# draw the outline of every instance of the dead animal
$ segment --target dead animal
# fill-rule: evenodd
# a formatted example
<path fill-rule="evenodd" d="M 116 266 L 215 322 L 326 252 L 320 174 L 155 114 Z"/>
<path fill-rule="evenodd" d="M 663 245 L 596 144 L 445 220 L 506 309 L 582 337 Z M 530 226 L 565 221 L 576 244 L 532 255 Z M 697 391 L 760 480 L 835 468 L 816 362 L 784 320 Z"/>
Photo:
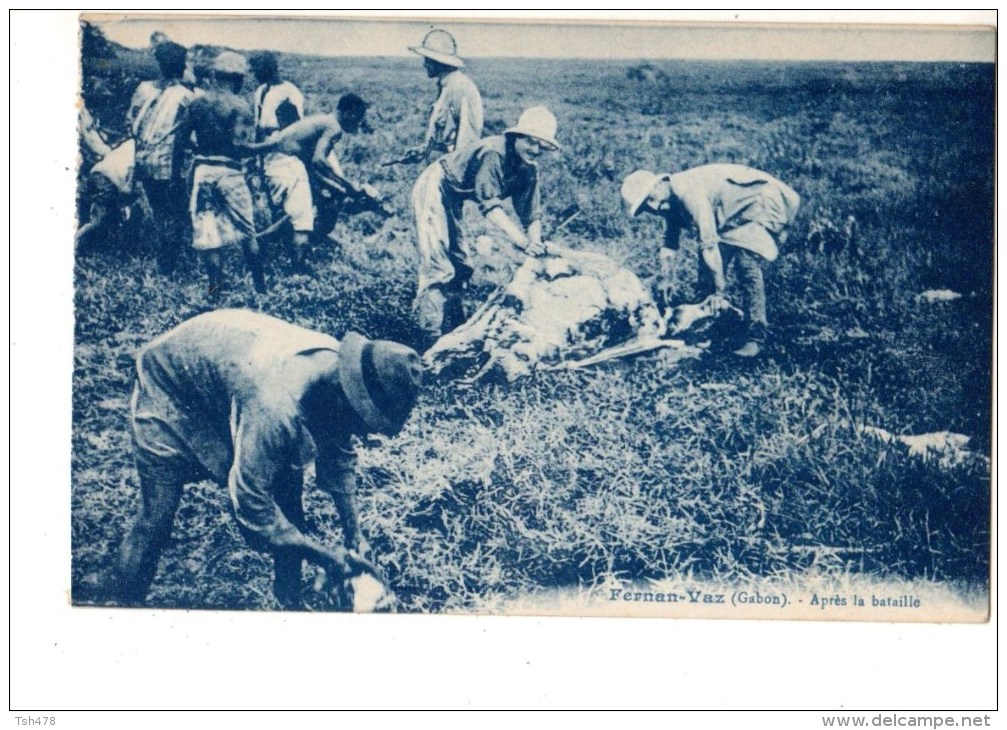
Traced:
<path fill-rule="evenodd" d="M 731 311 L 740 317 L 744 315 L 742 311 L 733 305 L 724 297 L 717 295 L 710 295 L 700 303 L 686 303 L 673 307 L 667 317 L 670 334 L 675 335 L 681 334 L 703 319 L 719 316 L 722 312 Z"/>

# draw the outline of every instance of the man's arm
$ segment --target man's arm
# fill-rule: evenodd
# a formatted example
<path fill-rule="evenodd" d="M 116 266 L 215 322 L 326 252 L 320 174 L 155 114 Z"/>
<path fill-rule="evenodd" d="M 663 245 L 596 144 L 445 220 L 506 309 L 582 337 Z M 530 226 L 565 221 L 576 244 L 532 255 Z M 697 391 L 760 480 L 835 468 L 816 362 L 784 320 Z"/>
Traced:
<path fill-rule="evenodd" d="M 530 241 L 524 230 L 515 222 L 511 218 L 499 205 L 486 212 L 486 218 L 507 235 L 514 245 L 522 251 L 526 251 L 529 246 Z"/>
<path fill-rule="evenodd" d="M 713 208 L 708 197 L 703 193 L 687 194 L 681 198 L 682 202 L 698 228 L 701 251 L 701 257 L 713 276 L 717 294 L 721 294 L 727 288 L 723 268 L 723 262 L 719 246 L 720 239 Z"/>
<path fill-rule="evenodd" d="M 443 127 L 443 118 L 445 114 L 446 106 L 445 94 L 442 91 L 433 105 L 431 111 L 427 124 L 422 144 L 420 148 L 424 153 L 429 151 L 432 148 L 439 129 Z"/>
<path fill-rule="evenodd" d="M 78 124 L 81 135 L 86 145 L 99 159 L 103 158 L 110 152 L 112 148 L 105 140 L 99 131 L 93 118 L 86 107 L 81 107 L 79 115 L 79 120 Z"/>
<path fill-rule="evenodd" d="M 288 82 L 291 88 L 287 98 L 295 108 L 297 112 L 298 119 L 304 119 L 304 98 L 303 94 L 299 88 L 291 82 Z"/>
<path fill-rule="evenodd" d="M 340 522 L 344 537 L 344 544 L 347 549 L 354 551 L 359 555 L 367 559 L 371 559 L 370 547 L 361 530 L 354 495 L 351 493 L 333 492 L 332 496 L 340 516 Z"/>
<path fill-rule="evenodd" d="M 341 165 L 333 147 L 343 135 L 338 126 L 326 127 L 318 139 L 312 154 L 312 164 L 319 167 L 328 167 L 335 175 L 343 176 Z"/>
<path fill-rule="evenodd" d="M 483 112 L 482 101 L 478 91 L 473 84 L 469 86 L 463 86 L 459 88 L 458 97 L 456 104 L 458 111 L 455 140 L 455 150 L 477 143 L 481 139 L 483 126 Z"/>
<path fill-rule="evenodd" d="M 273 488 L 279 482 L 281 473 L 291 468 L 294 439 L 291 424 L 263 413 L 241 418 L 235 436 L 235 460 L 229 475 L 229 489 L 237 518 L 242 525 L 268 543 L 271 549 L 295 549 L 307 559 L 336 574 L 347 574 L 361 570 L 376 571 L 373 565 L 341 546 L 329 547 L 301 531 L 283 514 L 272 495 Z"/>
<path fill-rule="evenodd" d="M 537 171 L 527 179 L 525 188 L 514 193 L 512 199 L 513 205 L 521 223 L 526 227 L 529 242 L 526 252 L 537 257 L 546 251 L 542 239 L 542 210 Z"/>
<path fill-rule="evenodd" d="M 260 142 L 249 142 L 248 147 L 253 150 L 262 152 L 271 151 L 282 147 L 284 152 L 297 150 L 312 137 L 318 134 L 318 122 L 313 119 L 301 119 L 286 127 L 271 134 L 265 139 Z"/>
<path fill-rule="evenodd" d="M 348 440 L 342 440 L 335 436 L 326 437 L 319 435 L 317 442 L 319 450 L 316 460 L 316 485 L 331 496 L 339 513 L 345 547 L 363 556 L 369 553 L 369 546 L 363 535 L 356 506 L 356 454 Z"/>
<path fill-rule="evenodd" d="M 716 295 L 723 294 L 726 288 L 726 282 L 723 269 L 723 262 L 720 250 L 719 245 L 715 244 L 711 247 L 702 246 L 701 251 L 701 255 L 704 262 L 713 275 Z"/>
<path fill-rule="evenodd" d="M 481 158 L 475 181 L 475 193 L 479 206 L 485 217 L 507 235 L 513 244 L 523 252 L 536 255 L 541 252 L 541 225 L 533 226 L 538 219 L 530 219 L 528 231 L 521 225 L 513 220 L 503 209 L 503 194 L 504 179 L 502 156 L 495 152 L 487 152 Z M 533 232 L 538 238 L 532 238 Z"/>

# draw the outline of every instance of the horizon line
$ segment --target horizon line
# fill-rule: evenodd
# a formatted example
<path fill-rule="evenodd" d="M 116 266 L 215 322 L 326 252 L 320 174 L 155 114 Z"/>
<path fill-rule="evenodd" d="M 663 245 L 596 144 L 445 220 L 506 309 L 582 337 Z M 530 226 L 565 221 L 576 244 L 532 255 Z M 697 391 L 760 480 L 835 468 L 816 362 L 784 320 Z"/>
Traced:
<path fill-rule="evenodd" d="M 134 51 L 148 48 L 150 35 L 158 30 L 182 45 L 226 46 L 240 50 L 265 50 L 327 58 L 410 58 L 409 48 L 420 44 L 426 32 L 436 27 L 453 33 L 460 58 L 507 59 L 764 61 L 943 62 L 996 63 L 996 27 L 977 25 L 907 25 L 796 23 L 726 23 L 623 20 L 603 22 L 546 20 L 410 19 L 367 19 L 302 16 L 137 15 L 81 14 L 78 18 L 101 29 L 106 38 Z"/>

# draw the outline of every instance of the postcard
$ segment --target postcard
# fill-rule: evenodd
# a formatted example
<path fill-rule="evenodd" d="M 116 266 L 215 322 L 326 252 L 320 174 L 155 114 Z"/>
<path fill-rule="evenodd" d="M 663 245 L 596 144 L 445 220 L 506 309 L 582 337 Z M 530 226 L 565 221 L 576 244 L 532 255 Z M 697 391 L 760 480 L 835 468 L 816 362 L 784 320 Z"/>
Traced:
<path fill-rule="evenodd" d="M 75 237 L 70 596 L 74 606 L 226 610 L 984 623 L 990 607 L 994 206 L 995 28 L 980 27 L 681 24 L 650 22 L 83 14 L 80 19 L 79 170 Z"/>

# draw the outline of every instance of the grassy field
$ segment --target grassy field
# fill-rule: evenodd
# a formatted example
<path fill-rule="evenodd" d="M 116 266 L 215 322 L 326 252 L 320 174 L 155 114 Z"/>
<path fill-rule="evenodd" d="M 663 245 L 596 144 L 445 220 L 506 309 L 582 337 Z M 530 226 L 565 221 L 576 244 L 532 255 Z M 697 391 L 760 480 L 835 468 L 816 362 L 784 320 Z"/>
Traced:
<path fill-rule="evenodd" d="M 805 200 L 789 242 L 766 275 L 772 337 L 767 357 L 746 364 L 715 355 L 669 367 L 654 355 L 574 373 L 547 373 L 512 384 L 431 383 L 402 435 L 360 449 L 361 523 L 406 611 L 480 610 L 496 601 L 619 580 L 692 577 L 714 581 L 864 575 L 874 580 L 923 580 L 985 590 L 989 566 L 993 204 L 993 66 L 963 64 L 783 64 L 661 62 L 668 79 L 653 84 L 628 80 L 629 63 L 475 60 L 471 72 L 485 95 L 488 134 L 501 131 L 528 105 L 544 102 L 557 114 L 563 151 L 543 161 L 542 176 L 547 218 L 576 203 L 585 211 L 563 231 L 562 244 L 606 253 L 646 277 L 656 273 L 659 227 L 650 221 L 630 221 L 620 210 L 621 177 L 638 167 L 670 172 L 713 161 L 748 163 L 792 184 Z M 433 86 L 415 60 L 286 58 L 280 69 L 305 92 L 309 112 L 332 110 L 339 95 L 352 90 L 371 102 L 374 133 L 352 139 L 343 157 L 347 171 L 387 192 L 396 215 L 382 226 L 365 215 L 338 223 L 329 247 L 316 253 L 317 277 L 290 276 L 281 258 L 273 268 L 268 295 L 255 298 L 236 252 L 230 263 L 228 306 L 247 306 L 340 336 L 349 329 L 414 345 L 421 339 L 408 314 L 416 279 L 408 194 L 419 168 L 379 166 L 419 141 Z M 72 481 L 73 599 L 80 604 L 107 602 L 102 583 L 137 499 L 127 415 L 133 357 L 143 342 L 204 309 L 204 278 L 191 256 L 172 280 L 160 277 L 142 240 L 134 250 L 98 250 L 77 258 Z M 230 514 L 225 488 L 203 482 L 188 488 L 151 594 L 151 604 L 168 607 L 273 608 L 270 559 L 246 547 Z M 974 456 L 948 468 L 860 432 L 867 425 L 904 435 L 946 430 L 968 434 Z M 330 540 L 340 539 L 332 505 L 309 489 L 309 522 Z M 686 299 L 695 283 L 695 243 L 679 274 Z M 955 301 L 926 303 L 917 295 L 935 287 L 962 293 Z M 479 271 L 472 304 L 493 285 L 492 274 Z M 113 129 L 117 108 L 94 110 Z M 486 227 L 470 215 L 471 236 Z"/>

